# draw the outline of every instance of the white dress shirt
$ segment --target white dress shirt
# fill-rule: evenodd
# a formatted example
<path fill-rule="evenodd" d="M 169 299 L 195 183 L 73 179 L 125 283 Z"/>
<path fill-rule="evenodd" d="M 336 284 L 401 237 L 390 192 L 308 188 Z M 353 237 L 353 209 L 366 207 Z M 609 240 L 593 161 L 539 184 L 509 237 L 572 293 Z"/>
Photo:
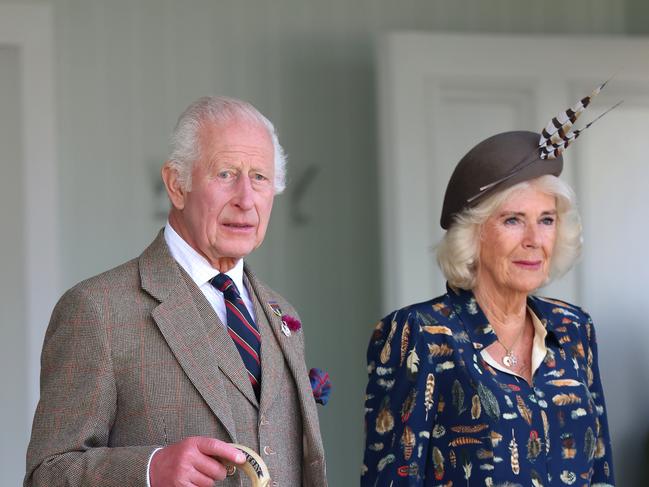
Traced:
<path fill-rule="evenodd" d="M 218 270 L 213 268 L 208 261 L 179 236 L 168 221 L 164 230 L 164 237 L 172 256 L 187 273 L 204 295 L 215 311 L 222 323 L 226 325 L 226 308 L 223 294 L 210 284 L 210 280 L 219 274 Z M 225 273 L 233 280 L 252 318 L 256 320 L 254 309 L 249 293 L 243 282 L 243 259 L 240 259 L 233 268 Z"/>

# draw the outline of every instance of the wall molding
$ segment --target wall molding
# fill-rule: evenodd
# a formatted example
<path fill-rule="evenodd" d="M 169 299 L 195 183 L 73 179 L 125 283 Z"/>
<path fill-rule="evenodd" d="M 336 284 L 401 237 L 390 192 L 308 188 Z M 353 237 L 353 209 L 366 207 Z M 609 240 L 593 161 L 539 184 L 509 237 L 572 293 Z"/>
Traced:
<path fill-rule="evenodd" d="M 23 203 L 25 219 L 24 239 L 26 243 L 24 268 L 25 272 L 25 311 L 27 386 L 30 428 L 32 414 L 39 397 L 40 353 L 44 334 L 52 308 L 60 292 L 59 212 L 58 207 L 58 174 L 56 162 L 54 82 L 53 14 L 50 5 L 22 5 L 6 4 L 0 6 L 0 44 L 19 48 L 21 67 L 21 144 L 23 167 Z"/>

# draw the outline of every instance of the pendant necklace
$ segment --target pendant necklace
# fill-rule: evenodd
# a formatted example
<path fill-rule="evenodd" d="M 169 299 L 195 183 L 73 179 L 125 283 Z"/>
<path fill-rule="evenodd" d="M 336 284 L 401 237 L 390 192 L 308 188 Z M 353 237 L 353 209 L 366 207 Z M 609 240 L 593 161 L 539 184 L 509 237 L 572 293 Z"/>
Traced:
<path fill-rule="evenodd" d="M 518 359 L 513 352 L 516 345 L 523 335 L 527 326 L 527 318 L 523 327 L 521 331 L 512 344 L 510 348 L 507 348 L 500 340 L 496 333 L 496 339 L 506 352 L 501 361 L 507 368 L 511 368 L 517 365 Z"/>

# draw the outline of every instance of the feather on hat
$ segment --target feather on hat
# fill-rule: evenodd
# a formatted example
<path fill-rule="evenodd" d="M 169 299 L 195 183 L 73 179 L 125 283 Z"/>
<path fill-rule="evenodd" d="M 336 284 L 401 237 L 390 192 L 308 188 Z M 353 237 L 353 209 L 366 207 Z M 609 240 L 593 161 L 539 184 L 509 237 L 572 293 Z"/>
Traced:
<path fill-rule="evenodd" d="M 621 102 L 608 109 L 581 129 L 573 129 L 574 123 L 609 81 L 605 81 L 587 96 L 579 100 L 575 105 L 560 113 L 550 121 L 540 134 L 527 131 L 514 131 L 497 134 L 482 141 L 472 148 L 458 163 L 447 185 L 440 222 L 442 229 L 449 229 L 455 216 L 465 209 L 474 206 L 486 195 L 512 186 L 521 182 L 549 174 L 559 176 L 563 167 L 562 155 L 566 148 L 594 123 L 607 113 L 618 106 Z"/>

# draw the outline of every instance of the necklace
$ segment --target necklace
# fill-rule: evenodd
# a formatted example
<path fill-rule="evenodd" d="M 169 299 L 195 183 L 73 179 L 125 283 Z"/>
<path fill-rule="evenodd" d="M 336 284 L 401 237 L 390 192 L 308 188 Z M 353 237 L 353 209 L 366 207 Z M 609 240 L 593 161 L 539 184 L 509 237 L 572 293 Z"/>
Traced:
<path fill-rule="evenodd" d="M 496 339 L 498 343 L 502 346 L 506 353 L 501 360 L 503 364 L 508 368 L 512 368 L 518 364 L 518 359 L 513 352 L 513 350 L 523 335 L 527 327 L 527 318 L 524 325 L 516 338 L 510 347 L 508 348 L 502 343 L 496 333 Z"/>

